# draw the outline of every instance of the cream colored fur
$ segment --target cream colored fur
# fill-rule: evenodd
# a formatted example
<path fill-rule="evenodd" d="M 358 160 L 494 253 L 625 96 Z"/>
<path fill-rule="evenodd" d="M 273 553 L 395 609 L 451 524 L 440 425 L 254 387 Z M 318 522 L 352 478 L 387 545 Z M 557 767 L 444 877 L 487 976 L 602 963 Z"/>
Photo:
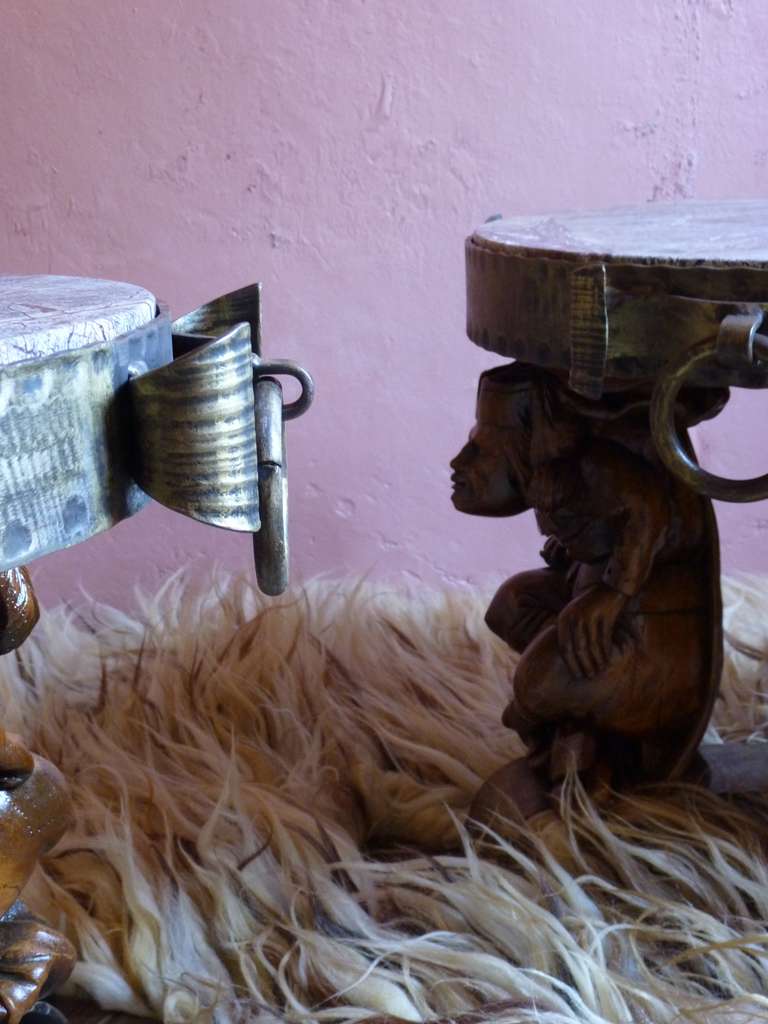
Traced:
<path fill-rule="evenodd" d="M 73 938 L 82 954 L 74 982 L 102 1005 L 174 1021 L 355 1021 L 382 1012 L 416 1021 L 495 1004 L 487 1019 L 502 1022 L 613 1024 L 768 1020 L 768 799 L 729 802 L 681 787 L 618 799 L 598 811 L 574 784 L 563 797 L 564 828 L 551 821 L 535 835 L 510 822 L 475 847 L 462 826 L 468 803 L 483 779 L 521 748 L 498 721 L 510 689 L 514 658 L 482 623 L 487 597 L 464 592 L 404 594 L 373 583 L 314 583 L 276 602 L 262 598 L 245 582 L 218 576 L 203 587 L 172 580 L 134 619 L 100 606 L 81 618 L 64 610 L 49 614 L 21 651 L 0 661 L 5 724 L 64 769 L 73 789 L 77 821 L 28 890 L 33 905 Z M 768 651 L 768 584 L 745 580 L 726 584 L 726 628 L 742 652 L 730 650 L 716 722 L 721 735 L 763 737 L 767 717 L 764 653 Z"/>

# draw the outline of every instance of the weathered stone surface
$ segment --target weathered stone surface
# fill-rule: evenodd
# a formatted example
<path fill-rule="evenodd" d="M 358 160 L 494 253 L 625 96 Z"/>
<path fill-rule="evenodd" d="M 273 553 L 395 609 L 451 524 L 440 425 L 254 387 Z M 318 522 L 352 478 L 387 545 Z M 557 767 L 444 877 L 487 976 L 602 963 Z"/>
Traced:
<path fill-rule="evenodd" d="M 733 200 L 721 202 L 702 201 L 649 204 L 582 213 L 564 213 L 540 216 L 524 216 L 490 222 L 475 231 L 472 238 L 486 249 L 495 248 L 519 254 L 569 256 L 585 261 L 671 263 L 692 264 L 701 261 L 711 264 L 768 264 L 768 200 Z"/>
<path fill-rule="evenodd" d="M 133 284 L 94 279 L 60 276 L 0 276 L 0 366 L 110 340 L 147 323 L 155 317 L 156 299 L 150 292 Z"/>

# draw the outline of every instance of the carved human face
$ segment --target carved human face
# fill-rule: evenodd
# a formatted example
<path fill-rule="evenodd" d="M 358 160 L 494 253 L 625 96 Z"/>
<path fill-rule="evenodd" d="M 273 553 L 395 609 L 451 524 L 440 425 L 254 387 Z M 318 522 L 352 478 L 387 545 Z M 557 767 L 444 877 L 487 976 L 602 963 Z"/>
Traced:
<path fill-rule="evenodd" d="M 46 760 L 30 754 L 20 739 L 0 729 L 0 914 L 4 913 L 15 901 L 32 872 L 39 857 L 61 837 L 69 821 L 71 808 L 64 780 L 58 770 Z"/>
<path fill-rule="evenodd" d="M 523 493 L 523 486 L 519 470 L 524 461 L 523 447 L 528 445 L 527 432 L 522 425 L 523 412 L 527 407 L 527 392 L 522 392 L 518 395 L 484 395 L 481 391 L 477 406 L 477 421 L 460 453 L 451 463 L 454 507 L 471 515 L 503 516 L 517 515 L 530 507 Z"/>

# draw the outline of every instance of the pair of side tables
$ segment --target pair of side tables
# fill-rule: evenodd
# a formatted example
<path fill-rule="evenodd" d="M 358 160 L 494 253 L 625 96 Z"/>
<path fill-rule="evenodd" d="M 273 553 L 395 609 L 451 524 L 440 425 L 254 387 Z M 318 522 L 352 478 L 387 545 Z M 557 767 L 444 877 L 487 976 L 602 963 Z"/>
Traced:
<path fill-rule="evenodd" d="M 453 464 L 454 506 L 469 514 L 512 517 L 532 508 L 544 538 L 542 566 L 507 579 L 488 608 L 487 625 L 520 655 L 503 721 L 523 738 L 528 753 L 502 768 L 480 790 L 469 815 L 483 823 L 499 813 L 529 818 L 554 806 L 564 775 L 575 770 L 594 793 L 679 778 L 722 791 L 755 790 L 768 785 L 768 757 L 763 744 L 700 745 L 719 686 L 723 647 L 717 527 L 710 499 L 750 501 L 768 496 L 768 477 L 741 482 L 723 480 L 698 467 L 688 430 L 723 409 L 730 386 L 768 387 L 768 337 L 760 329 L 768 303 L 768 202 L 655 204 L 600 213 L 490 221 L 466 241 L 469 339 L 508 360 L 479 378 L 475 428 Z M 24 562 L 86 539 L 141 509 L 151 498 L 208 524 L 253 533 L 258 582 L 267 594 L 279 594 L 287 584 L 285 421 L 303 413 L 313 398 L 312 378 L 294 363 L 267 361 L 261 354 L 259 286 L 233 292 L 174 321 L 152 295 L 131 285 L 58 277 L 0 279 L 0 651 L 13 651 L 35 625 L 36 605 Z M 19 897 L 36 860 L 67 828 L 66 787 L 54 768 L 29 753 L 18 739 L 2 733 L 0 747 L 0 1019 L 30 1021 L 56 1014 L 43 1000 L 68 975 L 76 954 L 66 939 L 31 917 Z M 300 382 L 300 398 L 286 405 L 279 379 L 287 374 Z"/>

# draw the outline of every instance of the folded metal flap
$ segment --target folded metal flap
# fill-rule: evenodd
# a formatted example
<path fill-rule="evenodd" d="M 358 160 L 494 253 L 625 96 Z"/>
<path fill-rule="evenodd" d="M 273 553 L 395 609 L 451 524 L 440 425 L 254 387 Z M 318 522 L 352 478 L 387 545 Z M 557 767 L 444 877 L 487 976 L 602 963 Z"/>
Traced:
<path fill-rule="evenodd" d="M 173 321 L 172 327 L 174 335 L 190 335 L 216 337 L 228 332 L 234 324 L 247 323 L 250 329 L 251 348 L 254 353 L 261 354 L 261 283 L 254 283 L 228 293 L 202 305 L 196 309 L 179 317 Z"/>
<path fill-rule="evenodd" d="M 135 378 L 129 383 L 136 434 L 135 478 L 145 492 L 167 507 L 202 522 L 234 530 L 253 532 L 260 529 L 257 456 L 250 325 L 240 322 L 217 338 L 200 339 L 200 343 L 165 366 Z"/>

